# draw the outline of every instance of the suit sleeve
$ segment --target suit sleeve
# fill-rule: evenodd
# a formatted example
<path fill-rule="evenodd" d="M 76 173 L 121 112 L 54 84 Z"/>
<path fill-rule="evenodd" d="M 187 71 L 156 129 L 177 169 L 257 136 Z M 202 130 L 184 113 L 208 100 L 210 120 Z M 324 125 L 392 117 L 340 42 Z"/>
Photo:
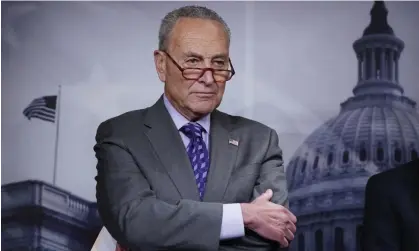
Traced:
<path fill-rule="evenodd" d="M 220 235 L 222 212 L 222 203 L 207 203 L 188 200 L 181 200 L 174 204 L 170 204 L 158 199 L 141 171 L 140 167 L 120 138 L 114 137 L 109 121 L 101 124 L 97 130 L 95 150 L 97 160 L 96 193 L 99 213 L 104 225 L 115 240 L 127 247 L 137 250 L 195 250 L 210 251 L 218 249 Z"/>
<path fill-rule="evenodd" d="M 272 189 L 273 193 L 272 202 L 283 206 L 289 208 L 288 198 L 288 194 L 287 185 L 283 160 L 282 150 L 279 146 L 279 139 L 278 135 L 275 131 L 271 129 L 270 134 L 269 141 L 265 157 L 264 158 L 258 179 L 255 186 L 252 199 L 255 199 L 262 194 L 268 189 Z"/>
<path fill-rule="evenodd" d="M 287 207 L 288 209 L 288 195 L 285 171 L 283 161 L 282 151 L 279 145 L 279 138 L 277 132 L 271 129 L 269 135 L 269 139 L 265 156 L 261 166 L 260 173 L 255 185 L 253 192 L 252 200 L 257 198 L 260 195 L 264 193 L 267 189 L 271 189 L 273 192 L 272 202 Z M 288 250 L 288 248 L 280 248 L 280 243 L 266 239 L 260 236 L 255 232 L 245 228 L 245 235 L 242 239 L 241 244 L 244 246 L 245 250 L 255 250 L 259 248 L 263 248 L 267 250 Z"/>
<path fill-rule="evenodd" d="M 377 176 L 372 176 L 368 181 L 366 187 L 365 196 L 364 219 L 364 230 L 362 240 L 363 251 L 396 251 L 400 250 L 400 232 L 396 215 L 392 208 L 390 196 L 386 192 L 390 191 L 385 187 L 391 184 L 384 184 Z"/>

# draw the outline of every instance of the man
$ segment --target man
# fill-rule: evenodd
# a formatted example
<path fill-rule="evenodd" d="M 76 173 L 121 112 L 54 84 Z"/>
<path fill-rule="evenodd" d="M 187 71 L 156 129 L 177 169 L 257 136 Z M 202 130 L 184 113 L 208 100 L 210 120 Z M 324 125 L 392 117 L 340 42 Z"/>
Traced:
<path fill-rule="evenodd" d="M 372 176 L 367 183 L 365 201 L 364 224 L 363 250 L 368 251 L 419 251 L 419 158 L 406 164 Z"/>
<path fill-rule="evenodd" d="M 97 159 L 97 199 L 100 215 L 108 231 L 122 246 L 134 250 L 192 250 L 203 251 L 226 250 L 277 250 L 281 246 L 286 248 L 294 237 L 296 218 L 288 209 L 286 184 L 281 150 L 278 145 L 278 137 L 275 131 L 259 123 L 241 117 L 228 115 L 216 109 L 222 100 L 225 84 L 235 73 L 229 57 L 230 33 L 228 26 L 218 14 L 204 7 L 188 6 L 173 11 L 166 15 L 162 22 L 159 33 L 159 50 L 154 52 L 155 65 L 159 79 L 164 83 L 164 94 L 152 107 L 126 113 L 102 123 L 97 130 L 95 150 Z"/>

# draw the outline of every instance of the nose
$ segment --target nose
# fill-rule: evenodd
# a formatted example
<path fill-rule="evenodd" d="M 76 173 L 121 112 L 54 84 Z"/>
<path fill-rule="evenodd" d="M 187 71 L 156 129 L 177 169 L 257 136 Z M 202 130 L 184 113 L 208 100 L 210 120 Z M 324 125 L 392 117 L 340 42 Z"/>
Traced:
<path fill-rule="evenodd" d="M 213 74 L 214 73 L 210 70 L 206 70 L 200 80 L 203 83 L 207 85 L 213 84 L 215 82 Z"/>

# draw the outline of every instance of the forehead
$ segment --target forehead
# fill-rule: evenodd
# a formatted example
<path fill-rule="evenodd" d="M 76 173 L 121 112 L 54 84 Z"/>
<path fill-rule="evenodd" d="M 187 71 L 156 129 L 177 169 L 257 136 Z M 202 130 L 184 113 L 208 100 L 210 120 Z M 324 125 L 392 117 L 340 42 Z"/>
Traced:
<path fill-rule="evenodd" d="M 205 57 L 210 57 L 215 54 L 224 54 L 228 55 L 228 37 L 222 24 L 216 21 L 194 18 L 180 18 L 175 25 L 172 31 L 171 37 L 169 41 L 169 46 L 174 52 L 179 53 L 193 52 L 201 55 Z"/>

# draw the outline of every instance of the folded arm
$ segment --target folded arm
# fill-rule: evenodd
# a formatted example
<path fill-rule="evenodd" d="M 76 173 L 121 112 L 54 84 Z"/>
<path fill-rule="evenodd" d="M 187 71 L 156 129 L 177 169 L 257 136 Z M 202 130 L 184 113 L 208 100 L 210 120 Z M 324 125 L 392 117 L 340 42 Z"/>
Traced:
<path fill-rule="evenodd" d="M 174 250 L 217 250 L 219 245 L 223 204 L 217 203 L 207 203 L 189 200 L 179 200 L 177 204 L 170 204 L 158 199 L 150 187 L 149 183 L 141 172 L 141 168 L 120 139 L 113 136 L 110 124 L 105 122 L 99 126 L 96 138 L 97 143 L 94 148 L 97 160 L 97 200 L 99 213 L 105 226 L 113 237 L 121 244 L 134 249 L 145 250 L 169 249 Z"/>
<path fill-rule="evenodd" d="M 270 130 L 270 134 L 269 141 L 265 157 L 264 158 L 258 179 L 254 188 L 252 200 L 255 199 L 265 192 L 267 189 L 271 189 L 273 192 L 273 196 L 271 200 L 274 203 L 288 208 L 288 195 L 286 179 L 285 173 L 285 169 L 283 163 L 283 157 L 281 148 L 279 146 L 279 138 L 277 134 L 274 130 Z"/>
<path fill-rule="evenodd" d="M 274 130 L 270 130 L 270 134 L 269 141 L 267 145 L 266 153 L 261 166 L 260 173 L 255 185 L 253 192 L 252 201 L 264 193 L 266 190 L 271 189 L 273 192 L 273 196 L 271 202 L 288 208 L 288 196 L 286 180 L 281 148 L 279 146 L 279 139 L 277 134 Z M 245 236 L 241 238 L 239 245 L 250 250 L 258 248 L 265 248 L 268 250 L 279 250 L 281 245 L 278 242 L 272 241 L 262 237 L 252 230 L 246 229 Z M 286 249 L 280 249 L 285 251 Z"/>

